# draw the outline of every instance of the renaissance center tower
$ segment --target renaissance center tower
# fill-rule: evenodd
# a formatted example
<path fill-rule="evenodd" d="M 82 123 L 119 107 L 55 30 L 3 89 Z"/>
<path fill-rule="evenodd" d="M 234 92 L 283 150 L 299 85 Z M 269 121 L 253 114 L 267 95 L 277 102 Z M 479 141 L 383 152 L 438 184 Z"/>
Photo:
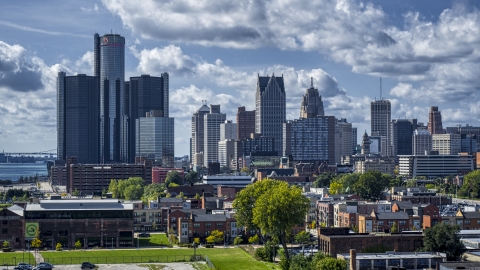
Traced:
<path fill-rule="evenodd" d="M 94 75 L 99 77 L 100 91 L 100 158 L 102 163 L 108 163 L 125 161 L 127 157 L 125 156 L 126 150 L 121 148 L 125 145 L 123 140 L 128 140 L 128 130 L 124 128 L 126 120 L 125 111 L 124 93 L 125 63 L 125 38 L 118 34 L 106 34 L 102 36 L 94 34 Z"/>

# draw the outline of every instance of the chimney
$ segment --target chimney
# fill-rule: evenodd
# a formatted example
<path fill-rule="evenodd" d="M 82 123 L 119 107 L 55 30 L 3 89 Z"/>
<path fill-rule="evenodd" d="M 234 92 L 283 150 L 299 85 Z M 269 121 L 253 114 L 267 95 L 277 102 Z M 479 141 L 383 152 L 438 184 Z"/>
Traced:
<path fill-rule="evenodd" d="M 355 270 L 357 269 L 356 264 L 356 250 L 354 249 L 350 249 L 350 270 Z"/>

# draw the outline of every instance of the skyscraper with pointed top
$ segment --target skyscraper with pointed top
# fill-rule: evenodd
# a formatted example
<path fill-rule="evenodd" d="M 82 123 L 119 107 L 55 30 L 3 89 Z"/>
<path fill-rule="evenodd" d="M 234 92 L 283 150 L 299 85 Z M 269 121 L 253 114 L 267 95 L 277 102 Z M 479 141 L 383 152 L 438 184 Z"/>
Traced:
<path fill-rule="evenodd" d="M 283 77 L 275 77 L 273 73 L 272 76 L 268 77 L 258 76 L 257 81 L 257 87 L 255 99 L 256 103 L 255 118 L 255 133 L 275 138 L 275 149 L 279 154 L 282 153 L 283 131 L 283 124 L 286 120 L 286 96 Z"/>
<path fill-rule="evenodd" d="M 320 116 L 324 116 L 324 109 L 323 102 L 318 90 L 313 87 L 313 76 L 311 79 L 311 87 L 307 89 L 305 95 L 304 95 L 301 103 L 300 114 L 300 118 L 310 118 Z"/>

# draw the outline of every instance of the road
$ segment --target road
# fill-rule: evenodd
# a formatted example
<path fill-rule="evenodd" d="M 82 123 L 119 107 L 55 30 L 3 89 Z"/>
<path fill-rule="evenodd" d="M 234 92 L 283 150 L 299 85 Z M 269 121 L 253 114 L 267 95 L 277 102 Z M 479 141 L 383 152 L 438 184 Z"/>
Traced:
<path fill-rule="evenodd" d="M 455 204 L 464 203 L 464 202 L 468 204 L 469 205 L 471 205 L 480 204 L 480 201 L 476 200 L 471 200 L 459 198 L 452 198 L 452 203 Z"/>

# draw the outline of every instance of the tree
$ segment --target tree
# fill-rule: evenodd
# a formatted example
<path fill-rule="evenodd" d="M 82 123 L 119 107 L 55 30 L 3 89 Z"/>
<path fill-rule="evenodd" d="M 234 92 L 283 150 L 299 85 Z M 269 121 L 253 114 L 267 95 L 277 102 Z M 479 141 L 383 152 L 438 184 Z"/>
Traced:
<path fill-rule="evenodd" d="M 3 244 L 3 248 L 9 248 L 10 246 L 10 245 L 9 241 L 5 240 L 4 240 Z"/>
<path fill-rule="evenodd" d="M 302 245 L 302 255 L 304 252 L 304 245 L 309 243 L 310 241 L 310 235 L 309 233 L 305 231 L 302 231 L 295 235 L 295 241 L 300 244 Z"/>
<path fill-rule="evenodd" d="M 394 222 L 391 228 L 390 227 L 390 232 L 393 233 L 397 233 L 398 231 L 398 227 L 397 222 Z"/>
<path fill-rule="evenodd" d="M 347 269 L 347 262 L 346 260 L 338 259 L 330 257 L 326 257 L 318 262 L 316 266 L 317 269 L 321 269 L 338 270 L 342 270 Z"/>
<path fill-rule="evenodd" d="M 168 172 L 165 180 L 165 184 L 167 187 L 171 184 L 169 183 L 174 183 L 178 185 L 182 185 L 183 183 L 183 179 L 179 172 L 175 170 L 173 170 Z"/>
<path fill-rule="evenodd" d="M 155 219 L 152 223 L 152 230 L 156 231 L 155 230 L 157 229 L 157 225 L 155 221 Z"/>
<path fill-rule="evenodd" d="M 198 181 L 198 174 L 197 172 L 192 170 L 192 171 L 189 172 L 185 177 L 185 181 L 191 185 L 192 185 Z"/>
<path fill-rule="evenodd" d="M 339 177 L 335 178 L 333 181 L 341 184 L 343 189 L 338 193 L 352 193 L 354 184 L 358 182 L 360 177 L 363 174 L 357 173 L 353 173 L 349 174 L 344 174 Z"/>
<path fill-rule="evenodd" d="M 112 179 L 109 185 L 108 191 L 112 193 L 112 197 L 120 199 L 133 200 L 139 200 L 144 193 L 144 180 L 139 177 L 131 177 L 125 180 L 118 180 Z"/>
<path fill-rule="evenodd" d="M 164 184 L 158 183 L 152 183 L 152 184 L 145 186 L 142 198 L 143 204 L 147 205 L 149 201 L 156 200 L 160 197 L 166 196 L 164 195 L 165 188 Z"/>
<path fill-rule="evenodd" d="M 251 244 L 257 244 L 259 242 L 259 238 L 257 234 L 254 235 L 249 237 L 248 242 Z"/>
<path fill-rule="evenodd" d="M 250 168 L 248 167 L 243 167 L 240 171 L 240 172 L 248 174 L 250 173 Z"/>
<path fill-rule="evenodd" d="M 187 197 L 184 195 L 184 192 L 180 192 L 176 197 L 177 198 L 182 198 L 182 199 Z"/>
<path fill-rule="evenodd" d="M 289 270 L 312 270 L 315 268 L 312 268 L 311 261 L 312 261 L 310 256 L 305 256 L 302 254 L 298 254 L 292 256 L 289 266 Z"/>
<path fill-rule="evenodd" d="M 239 245 L 243 242 L 243 238 L 239 236 L 238 236 L 234 238 L 234 245 Z"/>
<path fill-rule="evenodd" d="M 57 243 L 56 246 L 56 251 L 62 251 L 62 247 L 61 243 Z"/>
<path fill-rule="evenodd" d="M 133 184 L 127 186 L 124 191 L 124 196 L 123 196 L 125 200 L 133 201 L 134 200 L 138 200 L 142 197 L 143 193 L 143 186 L 138 184 Z"/>
<path fill-rule="evenodd" d="M 82 244 L 80 240 L 77 240 L 75 243 L 75 248 L 78 249 L 82 248 Z"/>
<path fill-rule="evenodd" d="M 197 193 L 196 193 L 194 197 L 196 199 L 201 199 L 201 195 Z"/>
<path fill-rule="evenodd" d="M 224 237 L 224 233 L 220 231 L 216 230 L 213 230 L 210 235 L 206 238 L 206 241 L 209 243 L 219 243 L 223 242 Z"/>
<path fill-rule="evenodd" d="M 306 214 L 310 206 L 310 200 L 302 195 L 302 189 L 296 186 L 291 186 L 287 183 L 283 181 L 264 179 L 248 186 L 238 193 L 233 206 L 236 210 L 237 222 L 240 226 L 244 226 L 248 228 L 259 228 L 263 233 L 277 238 L 282 246 L 285 252 L 286 259 L 289 260 L 287 245 L 287 237 L 291 232 L 292 228 L 296 225 L 303 222 Z"/>
<path fill-rule="evenodd" d="M 314 187 L 319 188 L 328 187 L 330 186 L 330 182 L 334 179 L 335 175 L 332 173 L 325 172 L 317 176 L 317 177 L 314 183 Z"/>
<path fill-rule="evenodd" d="M 473 198 L 478 197 L 478 194 L 480 194 L 480 170 L 475 170 L 464 176 L 464 179 L 463 184 L 459 192 L 459 194 L 463 194 L 468 195 Z"/>
<path fill-rule="evenodd" d="M 193 243 L 195 243 L 197 245 L 201 244 L 200 243 L 200 238 L 194 238 Z"/>
<path fill-rule="evenodd" d="M 39 227 L 36 227 L 36 230 L 34 240 L 31 241 L 31 247 L 36 248 L 40 248 L 42 244 L 42 241 L 39 239 L 40 233 Z"/>
<path fill-rule="evenodd" d="M 375 200 L 381 199 L 381 194 L 383 190 L 387 187 L 391 179 L 389 175 L 382 174 L 377 171 L 367 171 L 361 175 L 358 182 L 353 185 L 353 191 L 358 195 L 364 199 L 368 199 Z"/>
<path fill-rule="evenodd" d="M 72 194 L 74 196 L 80 196 L 81 194 L 81 192 L 77 189 L 75 189 Z"/>
<path fill-rule="evenodd" d="M 457 236 L 460 229 L 459 225 L 451 225 L 441 222 L 435 225 L 431 228 L 426 229 L 424 233 L 423 244 L 423 248 L 425 251 L 436 252 L 444 252 L 447 256 L 447 260 L 455 260 L 459 259 L 465 248 L 463 244 Z"/>
<path fill-rule="evenodd" d="M 329 193 L 333 195 L 336 194 L 341 194 L 343 191 L 343 185 L 341 183 L 337 182 L 332 182 L 330 185 Z"/>

